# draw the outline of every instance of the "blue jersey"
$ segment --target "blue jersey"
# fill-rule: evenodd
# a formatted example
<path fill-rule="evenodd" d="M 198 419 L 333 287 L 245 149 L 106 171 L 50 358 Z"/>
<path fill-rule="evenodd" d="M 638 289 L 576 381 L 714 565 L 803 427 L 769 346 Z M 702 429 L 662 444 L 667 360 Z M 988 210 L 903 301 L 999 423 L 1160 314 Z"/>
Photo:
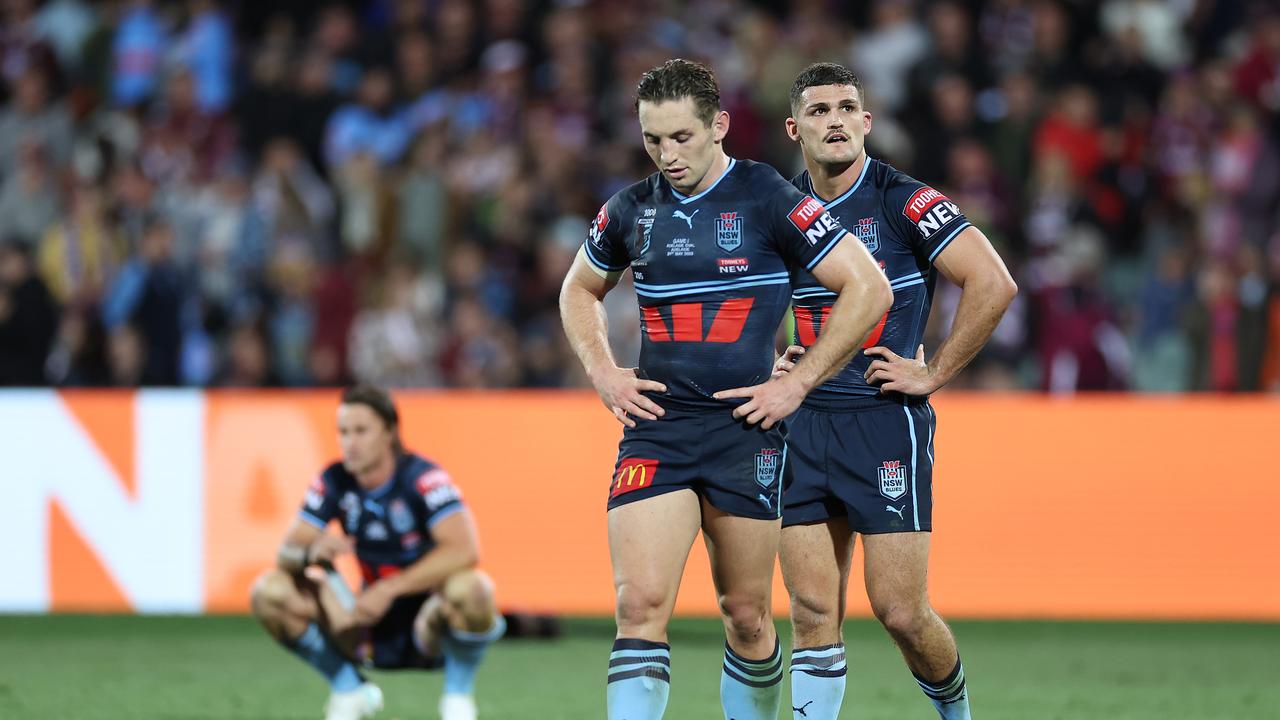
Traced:
<path fill-rule="evenodd" d="M 332 520 L 338 520 L 346 535 L 355 539 L 355 551 L 365 582 L 392 575 L 421 558 L 435 547 L 431 529 L 441 520 L 463 509 L 461 496 L 448 474 L 435 464 L 415 454 L 405 453 L 398 458 L 391 478 L 375 489 L 365 491 L 340 462 L 332 463 L 309 486 L 301 512 L 302 519 L 322 529 Z"/>
<path fill-rule="evenodd" d="M 936 277 L 933 261 L 957 235 L 971 224 L 946 196 L 888 165 L 867 156 L 860 176 L 849 190 L 824 204 L 837 219 L 864 243 L 888 278 L 895 297 L 889 311 L 880 319 L 863 347 L 883 346 L 904 357 L 914 357 L 921 342 L 931 306 Z M 836 298 L 806 272 L 795 272 L 792 277 L 796 343 L 807 347 L 815 343 Z M 806 402 L 813 406 L 865 405 L 868 397 L 891 400 L 865 381 L 864 374 L 873 359 L 859 352 L 847 366 L 808 396 Z M 799 191 L 814 193 L 807 170 L 792 181 Z"/>
<path fill-rule="evenodd" d="M 619 273 L 630 266 L 640 307 L 643 338 L 639 366 L 640 376 L 664 383 L 668 391 L 660 403 L 694 409 L 721 408 L 728 404 L 710 397 L 719 390 L 762 383 L 770 376 L 777 328 L 789 304 L 791 272 L 812 270 L 847 233 L 819 202 L 790 184 L 768 165 L 732 159 L 719 181 L 694 197 L 678 193 L 659 172 L 611 197 L 592 223 L 584 246 L 588 260 L 602 272 Z"/>

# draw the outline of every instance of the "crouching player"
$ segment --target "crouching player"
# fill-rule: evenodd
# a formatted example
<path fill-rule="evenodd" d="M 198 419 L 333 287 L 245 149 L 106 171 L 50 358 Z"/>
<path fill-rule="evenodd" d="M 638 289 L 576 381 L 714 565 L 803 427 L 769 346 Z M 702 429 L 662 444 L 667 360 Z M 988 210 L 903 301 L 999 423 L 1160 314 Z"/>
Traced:
<path fill-rule="evenodd" d="M 478 716 L 474 696 L 474 678 L 486 647 L 502 635 L 506 625 L 495 607 L 493 582 L 477 568 L 478 542 L 472 518 L 446 471 L 401 446 L 396 408 L 387 392 L 370 386 L 356 386 L 344 392 L 336 416 L 342 459 L 328 467 L 310 486 L 302 509 L 278 551 L 278 566 L 257 579 L 252 592 L 252 612 L 271 636 L 321 674 L 332 688 L 326 711 L 326 720 L 355 720 L 371 717 L 382 708 L 382 692 L 360 672 L 360 665 L 381 669 L 444 669 L 444 691 L 438 707 L 444 720 L 473 720 Z M 354 550 L 365 582 L 355 597 L 331 566 L 335 556 Z M 345 538 L 324 531 L 331 520 L 341 525 Z"/>

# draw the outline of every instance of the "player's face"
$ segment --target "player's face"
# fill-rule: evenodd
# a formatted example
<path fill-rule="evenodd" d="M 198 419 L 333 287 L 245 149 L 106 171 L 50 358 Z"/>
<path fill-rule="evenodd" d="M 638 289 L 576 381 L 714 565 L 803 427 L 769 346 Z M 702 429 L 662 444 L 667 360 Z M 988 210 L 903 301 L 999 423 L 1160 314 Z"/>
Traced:
<path fill-rule="evenodd" d="M 786 124 L 788 135 L 800 144 L 806 159 L 825 165 L 852 164 L 863 153 L 865 137 L 871 130 L 872 115 L 864 110 L 857 89 L 849 85 L 825 85 L 806 88 L 802 94 L 796 116 L 788 119 Z"/>
<path fill-rule="evenodd" d="M 357 475 L 374 468 L 393 454 L 394 437 L 392 431 L 374 411 L 365 404 L 339 404 L 337 419 L 337 425 L 342 461 L 348 471 Z"/>
<path fill-rule="evenodd" d="M 687 195 L 699 193 L 709 184 L 707 174 L 716 158 L 719 146 L 728 131 L 729 117 L 725 111 L 719 111 L 709 126 L 698 118 L 693 98 L 686 98 L 655 103 L 642 101 L 639 107 L 639 118 L 646 151 L 659 170 L 676 190 Z"/>

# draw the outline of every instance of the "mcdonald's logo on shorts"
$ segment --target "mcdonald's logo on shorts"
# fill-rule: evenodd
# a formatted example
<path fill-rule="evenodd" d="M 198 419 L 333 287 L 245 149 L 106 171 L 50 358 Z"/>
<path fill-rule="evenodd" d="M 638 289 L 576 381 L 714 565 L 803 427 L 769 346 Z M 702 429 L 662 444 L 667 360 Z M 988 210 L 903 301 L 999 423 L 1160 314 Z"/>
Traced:
<path fill-rule="evenodd" d="M 657 459 L 633 458 L 624 458 L 620 462 L 611 487 L 610 498 L 615 498 L 628 492 L 653 485 L 659 463 Z"/>

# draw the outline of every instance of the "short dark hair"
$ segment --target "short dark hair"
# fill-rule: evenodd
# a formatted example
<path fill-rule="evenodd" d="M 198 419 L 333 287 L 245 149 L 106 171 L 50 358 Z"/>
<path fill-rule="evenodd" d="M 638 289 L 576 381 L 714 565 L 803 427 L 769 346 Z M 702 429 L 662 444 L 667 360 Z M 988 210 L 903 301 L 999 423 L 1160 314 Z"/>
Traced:
<path fill-rule="evenodd" d="M 641 101 L 656 103 L 667 101 L 677 101 L 687 97 L 693 100 L 697 117 L 709 126 L 721 108 L 718 84 L 713 71 L 702 63 L 677 58 L 669 60 L 645 73 L 638 84 L 635 105 L 637 112 Z"/>
<path fill-rule="evenodd" d="M 400 439 L 398 411 L 390 395 L 386 390 L 368 383 L 360 383 L 345 389 L 341 397 L 341 404 L 348 405 L 364 405 L 374 412 L 394 435 L 393 448 L 397 454 L 403 452 L 403 446 Z"/>
<path fill-rule="evenodd" d="M 790 91 L 790 103 L 793 114 L 799 110 L 801 96 L 806 89 L 811 87 L 831 85 L 840 86 L 852 86 L 857 90 L 859 103 L 865 110 L 865 101 L 862 83 L 858 76 L 844 66 L 833 63 L 814 63 L 803 70 L 797 77 Z"/>

